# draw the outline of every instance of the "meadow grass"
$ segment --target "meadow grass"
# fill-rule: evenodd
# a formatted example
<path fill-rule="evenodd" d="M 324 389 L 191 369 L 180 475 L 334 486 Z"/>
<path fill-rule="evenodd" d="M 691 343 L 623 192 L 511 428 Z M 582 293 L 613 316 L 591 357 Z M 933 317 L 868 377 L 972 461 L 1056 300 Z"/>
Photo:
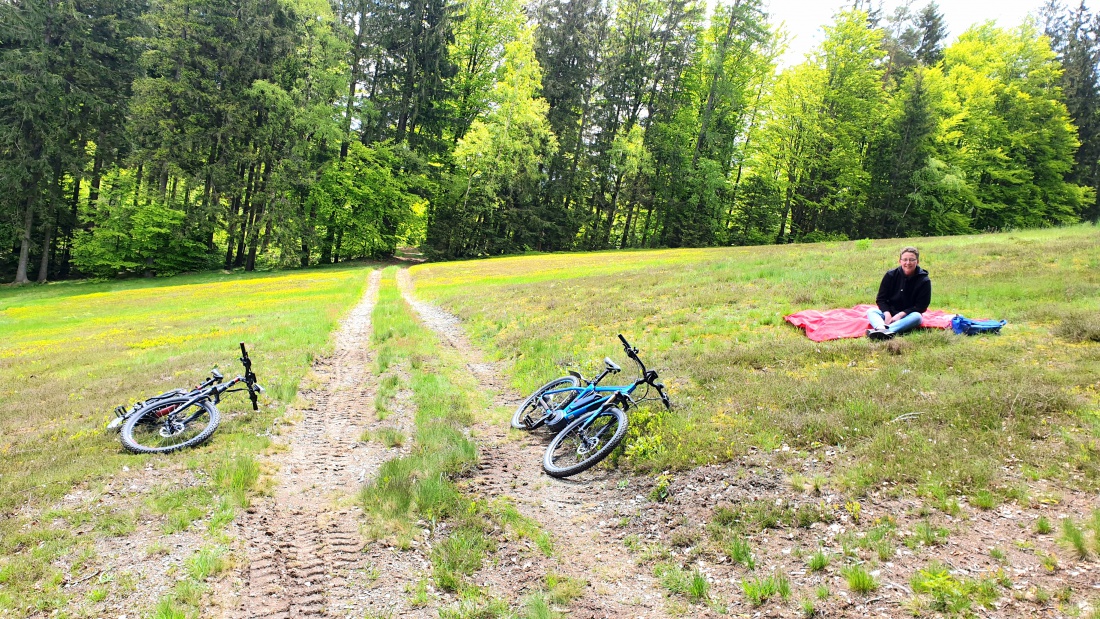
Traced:
<path fill-rule="evenodd" d="M 604 355 L 630 366 L 615 336 L 622 332 L 664 379 L 676 406 L 672 414 L 638 410 L 621 461 L 641 471 L 662 471 L 733 459 L 753 448 L 771 450 L 786 444 L 800 452 L 837 452 L 839 486 L 860 493 L 884 483 L 941 487 L 970 496 L 988 489 L 976 502 L 994 505 L 1008 493 L 1002 467 L 1007 456 L 1039 478 L 1053 478 L 1087 489 L 1100 486 L 1100 347 L 1092 336 L 1095 308 L 1100 306 L 1100 228 L 1074 227 L 976 236 L 775 246 L 544 255 L 413 266 L 417 294 L 457 313 L 478 345 L 511 362 L 512 384 L 525 393 L 571 366 L 590 376 Z M 814 343 L 782 318 L 802 309 L 823 309 L 872 302 L 882 273 L 896 265 L 900 246 L 916 243 L 933 281 L 933 308 L 980 318 L 1004 318 L 1010 322 L 1000 336 L 963 337 L 941 330 L 924 330 L 882 345 L 862 339 Z"/>
<path fill-rule="evenodd" d="M 125 536 L 134 531 L 142 511 L 163 516 L 163 533 L 182 531 L 209 515 L 208 531 L 215 532 L 231 521 L 237 508 L 246 507 L 260 471 L 253 456 L 267 447 L 272 423 L 295 393 L 313 358 L 329 350 L 329 336 L 341 315 L 362 295 L 369 271 L 359 266 L 276 274 L 209 274 L 113 282 L 68 282 L 43 286 L 0 289 L 0 481 L 0 610 L 31 607 L 48 614 L 73 602 L 60 586 L 65 561 L 88 552 L 97 537 Z M 240 341 L 246 342 L 261 384 L 268 390 L 259 412 L 252 412 L 248 398 L 230 394 L 219 404 L 224 420 L 212 440 L 198 448 L 166 457 L 124 453 L 116 435 L 103 431 L 115 408 L 172 388 L 196 385 L 215 365 L 229 378 L 242 372 L 238 359 Z M 171 482 L 149 502 L 108 510 L 98 507 L 95 497 L 106 491 L 122 468 L 138 469 L 148 466 L 166 470 L 160 477 L 180 475 L 194 482 Z M 71 508 L 63 519 L 34 517 L 77 486 L 87 490 L 90 498 Z M 153 614 L 170 617 L 190 594 L 163 600 Z M 84 519 L 93 522 L 92 535 L 70 535 Z M 20 573 L 19 578 L 4 578 L 5 573 Z"/>

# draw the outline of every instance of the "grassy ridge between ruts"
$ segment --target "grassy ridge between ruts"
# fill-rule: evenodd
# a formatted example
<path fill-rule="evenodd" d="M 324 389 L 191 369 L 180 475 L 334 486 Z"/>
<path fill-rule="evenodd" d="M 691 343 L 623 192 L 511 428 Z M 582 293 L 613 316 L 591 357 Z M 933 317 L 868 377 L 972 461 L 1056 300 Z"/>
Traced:
<path fill-rule="evenodd" d="M 266 447 L 272 422 L 293 396 L 313 357 L 326 352 L 335 323 L 362 295 L 369 271 L 359 266 L 282 274 L 204 275 L 109 283 L 72 283 L 0 291 L 0 486 L 0 608 L 20 612 L 75 608 L 92 602 L 110 604 L 112 595 L 128 596 L 116 581 L 88 600 L 71 600 L 60 585 L 97 566 L 91 541 L 98 536 L 126 536 L 144 515 L 163 514 L 166 532 L 183 530 L 205 520 L 212 531 L 232 518 L 233 509 L 248 500 L 240 495 L 257 479 L 252 455 Z M 246 342 L 262 385 L 268 389 L 259 412 L 253 413 L 247 398 L 233 393 L 219 404 L 224 420 L 212 440 L 199 448 L 164 457 L 137 456 L 123 452 L 116 435 L 103 431 L 113 408 L 171 388 L 197 384 L 215 364 L 228 379 L 240 373 L 239 341 Z M 167 471 L 161 478 L 166 485 L 151 504 L 137 503 L 122 511 L 103 509 L 93 502 L 59 512 L 43 513 L 58 498 L 80 485 L 95 495 L 124 467 L 136 469 L 147 466 Z M 200 485 L 189 488 L 175 472 L 183 470 Z M 90 526 L 92 535 L 74 535 Z M 106 575 L 116 566 L 103 566 Z"/>
<path fill-rule="evenodd" d="M 486 560 L 499 561 L 495 556 L 494 528 L 512 541 L 527 539 L 548 557 L 554 552 L 549 535 L 505 500 L 487 502 L 464 492 L 457 478 L 477 465 L 478 447 L 465 433 L 476 420 L 476 412 L 489 409 L 489 396 L 466 370 L 463 358 L 451 349 L 440 345 L 437 336 L 418 321 L 400 295 L 394 277 L 395 267 L 384 270 L 378 300 L 373 314 L 373 344 L 377 352 L 375 370 L 382 384 L 393 383 L 393 390 L 408 389 L 415 409 L 413 434 L 409 452 L 382 464 L 376 477 L 362 488 L 360 499 L 368 516 L 367 531 L 374 538 L 386 538 L 407 549 L 425 525 L 434 539 L 430 551 L 431 579 L 440 593 L 432 594 L 425 577 L 408 585 L 410 607 L 438 605 L 440 618 L 486 617 L 518 617 L 525 619 L 557 616 L 549 606 L 566 604 L 582 589 L 584 584 L 547 573 L 545 590 L 536 590 L 520 600 L 507 600 L 496 592 L 470 581 Z M 380 421 L 389 414 L 385 406 L 375 406 Z"/>
<path fill-rule="evenodd" d="M 417 295 L 438 302 L 461 316 L 480 345 L 513 362 L 513 384 L 524 393 L 572 365 L 591 375 L 604 355 L 626 362 L 614 335 L 624 333 L 666 380 L 677 408 L 670 415 L 642 409 L 632 414 L 632 430 L 625 447 L 626 462 L 640 470 L 679 468 L 735 458 L 753 448 L 775 452 L 776 461 L 795 470 L 805 460 L 827 463 L 837 485 L 858 492 L 894 483 L 932 493 L 994 491 L 1002 500 L 1023 492 L 1026 481 L 1043 478 L 1094 489 L 1100 477 L 1100 228 L 1082 227 L 963 237 L 842 242 L 801 245 L 528 256 L 413 267 Z M 917 245 L 933 282 L 933 308 L 981 318 L 1005 318 L 1010 322 L 1002 335 L 970 338 L 939 330 L 924 330 L 883 345 L 862 339 L 814 343 L 781 319 L 796 310 L 844 307 L 873 301 L 882 272 L 897 265 L 897 252 L 908 243 Z"/>

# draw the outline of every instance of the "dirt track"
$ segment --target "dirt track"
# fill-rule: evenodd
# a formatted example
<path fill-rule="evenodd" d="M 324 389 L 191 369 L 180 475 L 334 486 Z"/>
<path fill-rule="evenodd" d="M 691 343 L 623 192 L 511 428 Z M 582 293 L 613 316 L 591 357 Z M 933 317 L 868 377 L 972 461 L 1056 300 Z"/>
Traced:
<path fill-rule="evenodd" d="M 233 617 L 356 617 L 380 615 L 437 617 L 439 607 L 452 602 L 452 597 L 429 588 L 431 604 L 412 607 L 410 585 L 430 575 L 428 552 L 433 539 L 423 538 L 410 549 L 398 550 L 377 542 L 367 543 L 361 533 L 362 513 L 354 501 L 361 485 L 373 477 L 382 463 L 401 451 L 383 447 L 375 441 L 361 442 L 359 436 L 382 425 L 373 414 L 377 378 L 371 373 L 370 320 L 381 278 L 376 270 L 366 294 L 338 330 L 334 355 L 317 361 L 299 394 L 308 406 L 287 412 L 289 423 L 278 442 L 282 445 L 264 466 L 275 470 L 273 496 L 257 499 L 239 523 L 240 554 L 247 558 L 237 575 Z M 515 604 L 539 587 L 546 573 L 563 574 L 589 582 L 584 596 L 573 603 L 571 617 L 664 616 L 653 576 L 637 570 L 612 525 L 637 507 L 606 473 L 584 474 L 574 481 L 553 480 L 540 472 L 544 436 L 513 437 L 504 425 L 484 421 L 470 430 L 480 448 L 478 472 L 461 483 L 471 492 L 490 500 L 505 499 L 553 535 L 554 553 L 549 558 L 526 542 L 501 537 L 493 559 L 471 579 L 494 595 Z M 494 405 L 512 407 L 522 398 L 505 386 L 501 370 L 470 345 L 454 317 L 413 297 L 407 271 L 401 271 L 398 280 L 405 298 L 428 327 L 466 359 L 468 369 L 495 395 Z M 412 426 L 408 401 L 384 424 Z"/>

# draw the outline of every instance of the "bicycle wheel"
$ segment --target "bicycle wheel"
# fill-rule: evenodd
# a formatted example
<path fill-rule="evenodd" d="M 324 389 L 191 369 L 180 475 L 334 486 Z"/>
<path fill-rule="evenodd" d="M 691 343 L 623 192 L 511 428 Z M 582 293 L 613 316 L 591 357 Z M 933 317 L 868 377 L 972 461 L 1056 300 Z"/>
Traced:
<path fill-rule="evenodd" d="M 210 402 L 205 400 L 186 405 L 188 398 L 175 398 L 157 402 L 135 413 L 127 419 L 122 428 L 121 439 L 123 446 L 128 450 L 135 453 L 165 453 L 200 444 L 211 436 L 220 422 L 219 410 Z"/>
<path fill-rule="evenodd" d="M 627 430 L 628 422 L 626 414 L 618 407 L 610 407 L 598 412 L 586 429 L 582 427 L 591 416 L 585 415 L 573 421 L 554 438 L 548 447 L 543 462 L 544 470 L 551 476 L 560 478 L 570 476 L 590 468 L 606 457 L 621 442 Z"/>
<path fill-rule="evenodd" d="M 511 426 L 516 429 L 525 430 L 534 430 L 539 426 L 545 413 L 540 400 L 547 391 L 576 387 L 580 384 L 575 376 L 564 376 L 546 383 L 520 404 L 512 417 Z M 576 395 L 575 390 L 547 395 L 546 405 L 551 411 L 565 407 Z"/>

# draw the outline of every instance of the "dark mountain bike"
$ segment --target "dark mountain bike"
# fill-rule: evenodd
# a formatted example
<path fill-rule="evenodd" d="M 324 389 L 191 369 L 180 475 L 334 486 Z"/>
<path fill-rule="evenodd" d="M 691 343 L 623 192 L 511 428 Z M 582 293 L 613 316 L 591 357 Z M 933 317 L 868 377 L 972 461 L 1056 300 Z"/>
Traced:
<path fill-rule="evenodd" d="M 126 449 L 135 453 L 166 453 L 197 445 L 209 439 L 220 423 L 220 413 L 216 406 L 223 394 L 247 390 L 254 410 L 258 410 L 258 395 L 265 390 L 258 384 L 244 342 L 240 346 L 244 374 L 222 384 L 224 377 L 217 369 L 213 370 L 210 377 L 192 390 L 177 389 L 157 395 L 135 404 L 128 410 L 121 406 L 115 409 L 116 416 L 107 427 L 121 431 L 121 442 Z M 233 389 L 239 383 L 244 383 L 244 387 Z"/>

